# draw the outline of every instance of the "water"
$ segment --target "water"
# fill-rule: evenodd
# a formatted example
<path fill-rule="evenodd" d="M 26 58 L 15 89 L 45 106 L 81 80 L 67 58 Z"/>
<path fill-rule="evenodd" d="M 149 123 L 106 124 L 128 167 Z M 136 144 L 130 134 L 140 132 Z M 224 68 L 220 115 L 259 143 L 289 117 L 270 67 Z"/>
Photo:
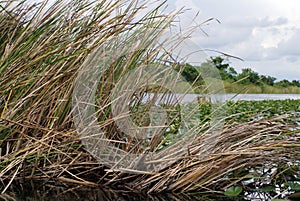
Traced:
<path fill-rule="evenodd" d="M 157 100 L 161 103 L 173 102 L 175 100 L 180 101 L 178 102 L 185 103 L 196 102 L 199 98 L 202 99 L 208 100 L 212 102 L 221 101 L 219 102 L 224 102 L 230 100 L 232 101 L 247 100 L 259 101 L 264 100 L 275 100 L 296 99 L 300 99 L 300 94 L 214 94 L 210 95 L 196 94 L 169 94 L 163 95 L 161 94 Z M 143 100 L 145 101 L 149 99 L 153 98 L 153 94 L 149 94 L 145 96 Z"/>
<path fill-rule="evenodd" d="M 167 201 L 172 200 L 176 201 L 187 200 L 203 200 L 208 200 L 207 195 L 201 196 L 202 197 L 183 194 L 165 193 L 156 193 L 151 195 L 149 194 L 138 192 L 133 192 L 125 188 L 117 190 L 118 189 L 110 189 L 106 187 L 102 186 L 94 187 L 90 187 L 78 185 L 67 183 L 63 183 L 56 181 L 52 180 L 48 181 L 33 181 L 29 180 L 25 182 L 23 181 L 14 182 L 4 194 L 0 194 L 0 200 L 6 200 L 10 201 L 21 200 L 32 201 L 36 200 L 51 201 L 70 201 L 68 200 L 77 201 L 96 201 L 94 200 L 110 201 L 114 200 L 119 201 Z M 217 198 L 212 200 L 227 200 L 226 197 L 222 196 L 221 197 L 213 196 Z"/>
<path fill-rule="evenodd" d="M 77 185 L 69 183 L 62 183 L 54 180 L 40 181 L 34 181 L 29 180 L 25 181 L 17 181 L 13 182 L 4 194 L 0 194 L 0 200 L 4 200 L 13 201 L 17 200 L 32 201 L 36 200 L 53 201 L 70 201 L 68 200 L 77 201 L 91 201 L 98 200 L 109 201 L 113 200 L 122 201 L 137 201 L 141 200 L 146 201 L 167 201 L 172 200 L 176 201 L 189 200 L 197 200 L 202 201 L 206 200 L 217 201 L 221 200 L 226 201 L 230 201 L 234 200 L 241 201 L 247 201 L 251 200 L 259 201 L 272 200 L 272 196 L 267 193 L 261 192 L 251 193 L 245 192 L 245 197 L 231 198 L 225 196 L 221 194 L 211 193 L 200 193 L 186 194 L 182 193 L 178 194 L 165 192 L 161 193 L 149 194 L 138 192 L 133 192 L 125 188 L 123 189 L 110 189 L 104 186 L 92 187 Z"/>
<path fill-rule="evenodd" d="M 222 97 L 226 100 L 231 100 L 235 101 L 242 100 L 251 100 L 255 101 L 266 100 L 277 100 L 294 99 L 300 99 L 300 94 L 237 94 L 226 94 L 225 97 Z"/>

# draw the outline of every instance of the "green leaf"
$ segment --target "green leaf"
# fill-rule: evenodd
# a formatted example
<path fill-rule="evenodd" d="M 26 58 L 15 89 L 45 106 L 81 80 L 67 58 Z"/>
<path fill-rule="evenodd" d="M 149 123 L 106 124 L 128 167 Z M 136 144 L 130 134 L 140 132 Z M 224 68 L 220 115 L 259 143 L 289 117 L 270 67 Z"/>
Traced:
<path fill-rule="evenodd" d="M 282 199 L 274 199 L 272 200 L 270 201 L 288 201 L 290 200 Z"/>
<path fill-rule="evenodd" d="M 231 186 L 231 187 L 227 189 L 224 193 L 224 195 L 231 197 L 235 197 L 237 196 L 243 191 L 242 187 L 238 186 Z"/>
<path fill-rule="evenodd" d="M 270 192 L 275 190 L 275 186 L 265 186 L 259 189 L 259 190 L 263 192 Z"/>
<path fill-rule="evenodd" d="M 291 181 L 289 182 L 287 182 L 286 185 L 287 186 L 291 188 L 291 190 L 296 191 L 300 190 L 300 184 L 294 181 L 295 182 Z"/>

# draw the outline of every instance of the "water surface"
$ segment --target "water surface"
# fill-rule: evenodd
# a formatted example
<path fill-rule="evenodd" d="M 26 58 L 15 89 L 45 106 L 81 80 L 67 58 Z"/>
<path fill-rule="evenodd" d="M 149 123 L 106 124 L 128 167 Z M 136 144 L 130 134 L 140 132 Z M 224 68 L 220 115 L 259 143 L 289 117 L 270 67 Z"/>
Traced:
<path fill-rule="evenodd" d="M 296 99 L 300 99 L 300 94 L 214 94 L 210 95 L 202 94 L 164 94 L 166 95 L 160 94 L 158 98 L 157 97 L 158 102 L 162 103 L 172 102 L 175 100 L 180 101 L 178 102 L 185 103 L 196 102 L 199 98 L 202 99 L 208 100 L 212 102 L 221 101 L 219 102 L 224 102 L 229 100 L 234 101 L 245 100 L 254 101 L 271 100 L 275 100 Z M 143 98 L 144 102 L 145 100 L 153 98 L 154 94 L 148 94 Z"/>

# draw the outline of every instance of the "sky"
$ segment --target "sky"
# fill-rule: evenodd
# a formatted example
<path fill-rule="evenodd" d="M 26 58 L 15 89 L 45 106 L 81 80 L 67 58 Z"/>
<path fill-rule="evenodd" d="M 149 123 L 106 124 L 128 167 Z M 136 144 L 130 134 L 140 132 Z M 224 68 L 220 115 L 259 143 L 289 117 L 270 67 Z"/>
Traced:
<path fill-rule="evenodd" d="M 240 1 L 236 0 L 167 0 L 167 12 L 185 8 L 185 12 L 181 14 L 179 18 L 182 30 L 186 26 L 197 25 L 210 18 L 215 18 L 216 20 L 201 26 L 202 32 L 199 28 L 194 34 L 192 39 L 201 49 L 210 49 L 226 53 L 243 59 L 245 61 L 229 58 L 228 62 L 239 72 L 244 68 L 251 68 L 260 74 L 273 76 L 279 80 L 285 79 L 292 80 L 300 80 L 300 1 L 294 0 L 244 0 Z M 212 52 L 207 52 L 213 56 L 217 56 Z M 29 1 L 33 3 L 39 1 Z M 161 0 L 156 1 L 160 4 Z M 196 14 L 198 18 L 194 18 Z"/>
<path fill-rule="evenodd" d="M 273 76 L 279 80 L 285 79 L 292 80 L 300 80 L 300 1 L 292 0 L 244 0 L 242 1 L 232 0 L 169 0 L 167 2 L 169 10 L 183 8 L 187 9 L 180 17 L 181 27 L 199 24 L 204 21 L 210 18 L 218 19 L 220 23 L 215 20 L 208 23 L 200 27 L 207 33 L 205 35 L 200 29 L 194 33 L 192 40 L 199 46 L 204 49 L 211 49 L 233 55 L 243 59 L 244 61 L 230 58 L 228 61 L 239 73 L 242 68 L 251 68 L 260 74 Z M 198 17 L 193 21 L 195 14 Z"/>

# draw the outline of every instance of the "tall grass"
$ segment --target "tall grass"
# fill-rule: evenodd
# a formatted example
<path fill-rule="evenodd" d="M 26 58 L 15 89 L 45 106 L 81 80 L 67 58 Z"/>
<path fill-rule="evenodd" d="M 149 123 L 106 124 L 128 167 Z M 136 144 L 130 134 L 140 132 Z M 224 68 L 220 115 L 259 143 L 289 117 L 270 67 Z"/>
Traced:
<path fill-rule="evenodd" d="M 168 23 L 170 17 L 161 15 L 156 8 L 138 20 L 135 17 L 144 6 L 135 1 L 127 1 L 124 6 L 120 1 L 73 1 L 68 3 L 64 1 L 57 1 L 50 7 L 47 3 L 36 6 L 27 6 L 25 1 L 20 3 L 10 1 L 1 5 L 1 47 L 0 70 L 1 74 L 0 83 L 1 98 L 0 103 L 1 125 L 0 129 L 1 137 L 1 178 L 11 178 L 21 175 L 34 176 L 39 167 L 59 168 L 55 171 L 69 172 L 68 167 L 60 166 L 60 161 L 69 167 L 82 153 L 73 158 L 80 147 L 72 121 L 71 110 L 73 84 L 82 63 L 91 52 L 100 45 L 104 44 L 112 38 L 130 30 L 138 34 L 136 30 L 145 31 L 156 24 Z M 132 62 L 137 60 L 137 55 L 132 55 Z M 103 83 L 102 87 L 110 87 Z M 85 161 L 89 161 L 89 157 L 86 157 Z M 105 100 L 104 94 L 100 96 Z"/>
<path fill-rule="evenodd" d="M 152 192 L 165 191 L 194 191 L 215 188 L 219 190 L 237 182 L 242 178 L 228 179 L 226 174 L 241 168 L 263 164 L 299 160 L 299 130 L 289 130 L 294 127 L 278 119 L 265 121 L 242 124 L 224 131 L 214 149 L 206 157 L 202 159 L 204 135 L 198 135 L 190 145 L 189 151 L 177 156 L 173 154 L 179 152 L 176 147 L 168 152 L 173 158 L 160 172 L 130 175 L 120 170 L 111 170 L 96 161 L 83 147 L 77 135 L 72 114 L 72 95 L 76 78 L 86 58 L 100 46 L 109 47 L 114 44 L 114 38 L 123 36 L 129 41 L 133 41 L 141 34 L 146 35 L 145 40 L 137 44 L 130 54 L 119 58 L 108 69 L 100 79 L 100 83 L 97 89 L 98 120 L 111 138 L 119 142 L 124 137 L 115 124 L 110 109 L 113 88 L 126 73 L 139 65 L 157 62 L 162 57 L 153 43 L 165 28 L 169 27 L 177 14 L 164 15 L 161 9 L 164 3 L 140 17 L 143 12 L 143 6 L 137 1 L 128 1 L 123 4 L 119 1 L 75 1 L 68 2 L 56 1 L 50 8 L 47 3 L 36 6 L 28 6 L 23 2 L 13 1 L 1 3 L 0 16 L 0 138 L 0 177 L 3 184 L 2 192 L 4 192 L 13 180 L 24 179 L 52 179 L 86 185 L 96 185 L 101 184 L 113 186 L 121 186 L 129 190 Z M 132 149 L 137 142 L 133 139 L 127 139 L 127 141 L 116 145 L 125 150 Z M 165 89 L 154 87 L 150 89 L 141 89 L 141 92 L 160 92 L 167 93 Z M 159 146 L 159 141 L 152 140 L 153 149 Z M 141 100 L 142 95 L 132 102 L 133 106 Z"/>
<path fill-rule="evenodd" d="M 255 84 L 246 85 L 235 83 L 229 83 L 228 81 L 224 81 L 224 85 L 227 92 L 230 93 L 241 93 L 260 94 L 299 94 L 300 92 L 300 91 L 299 87 L 296 87 L 292 86 L 286 87 L 272 86 L 264 84 L 254 85 Z"/>

